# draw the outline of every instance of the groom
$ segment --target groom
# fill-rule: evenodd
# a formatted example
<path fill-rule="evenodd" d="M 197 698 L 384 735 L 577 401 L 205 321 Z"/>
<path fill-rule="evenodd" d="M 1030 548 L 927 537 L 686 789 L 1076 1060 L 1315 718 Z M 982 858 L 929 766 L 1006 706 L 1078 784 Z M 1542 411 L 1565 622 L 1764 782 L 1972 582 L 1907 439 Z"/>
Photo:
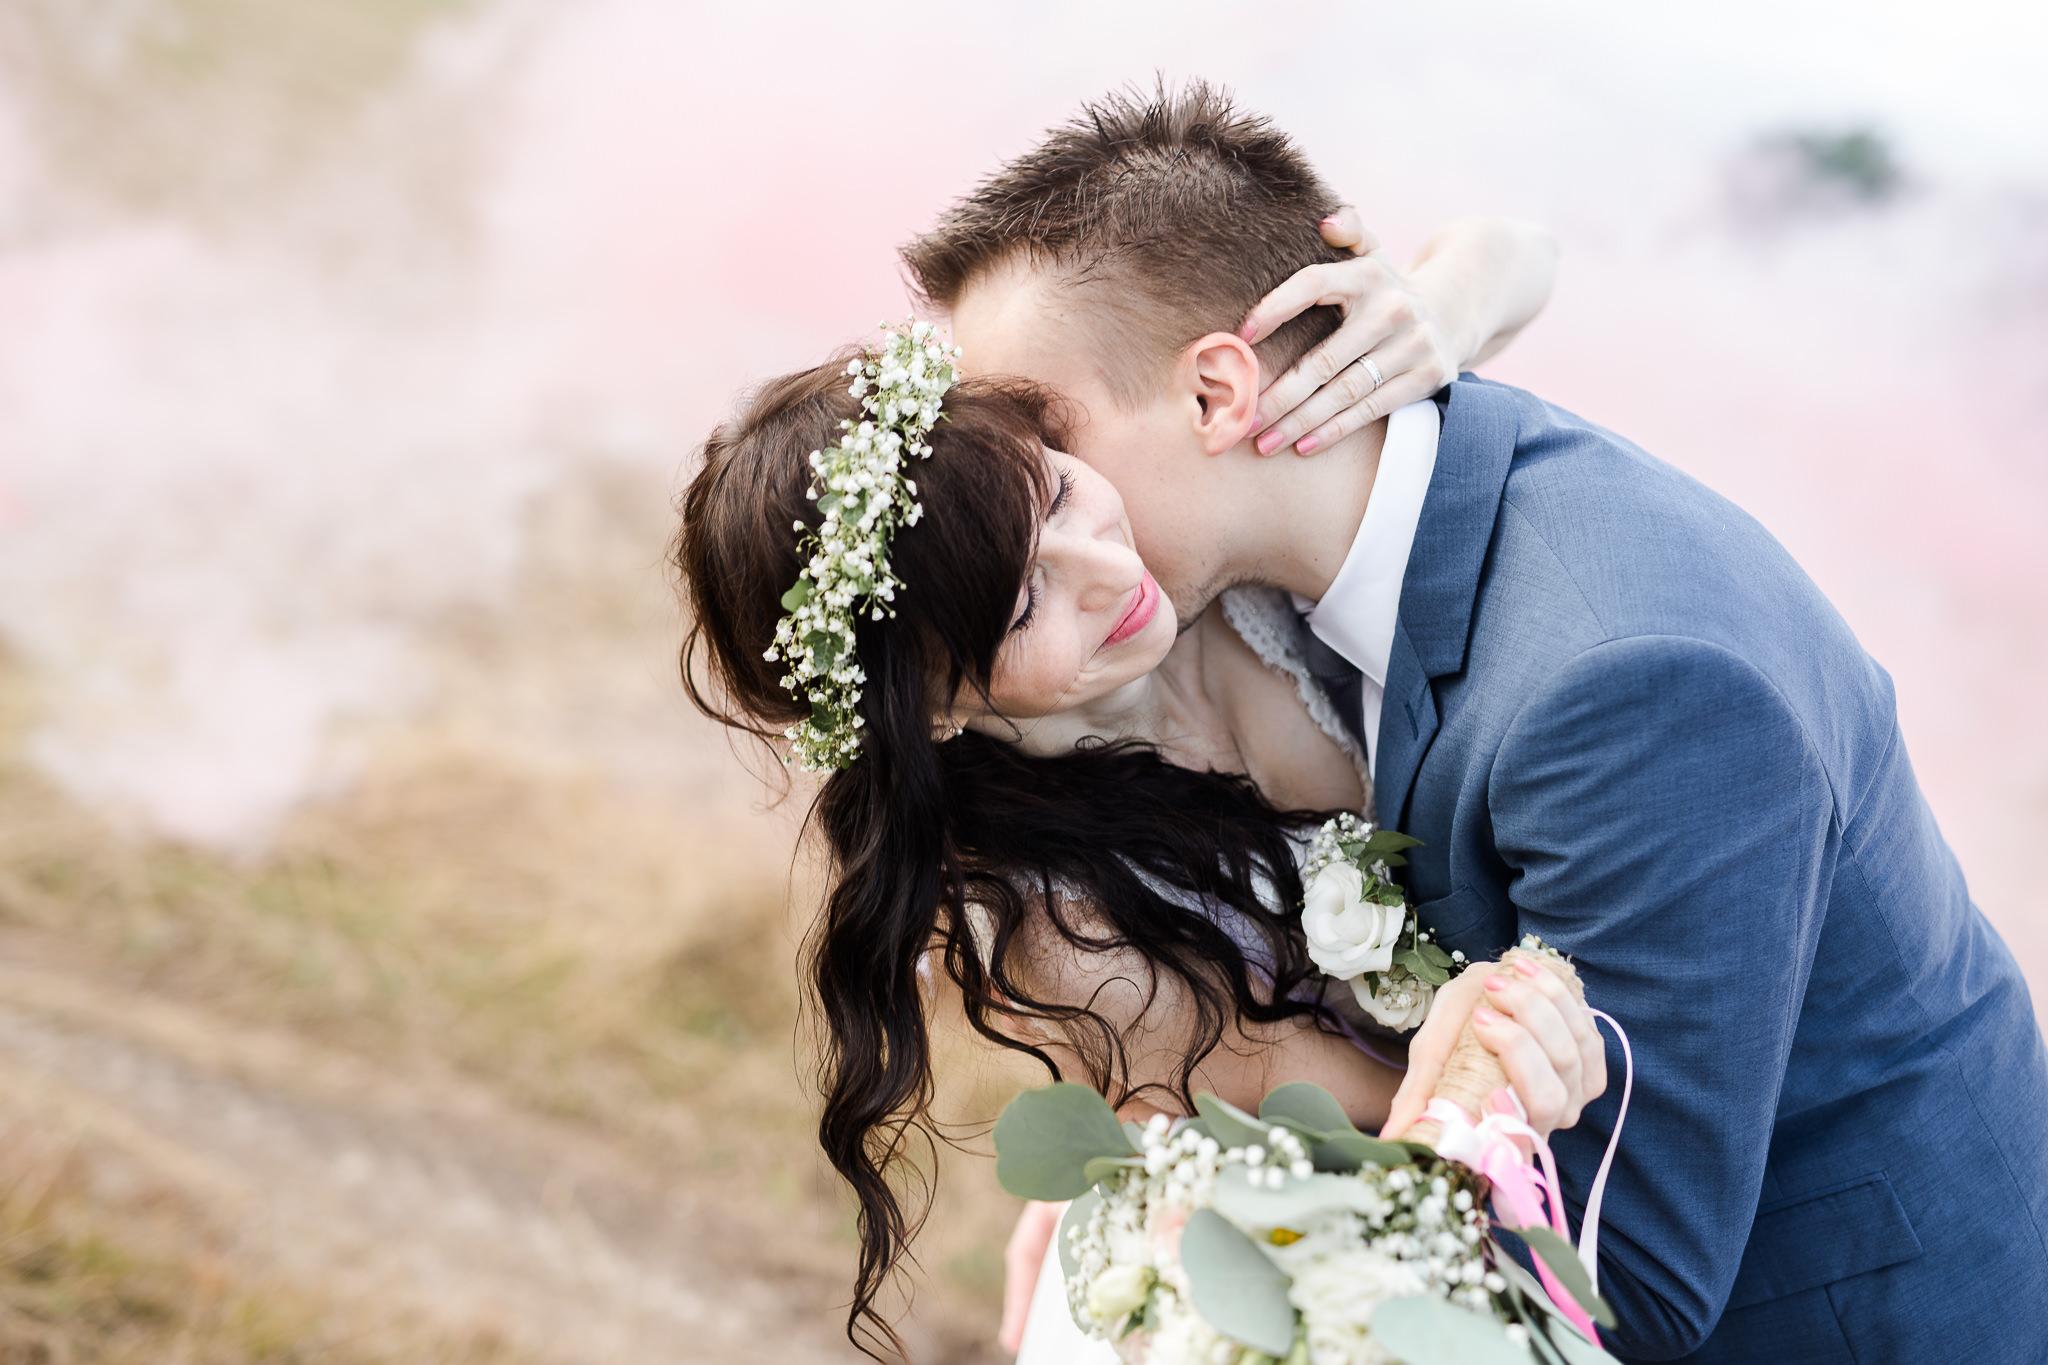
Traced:
<path fill-rule="evenodd" d="M 1254 303 L 1300 267 L 1330 258 L 1315 225 L 1339 203 L 1285 137 L 1205 86 L 1101 100 L 995 175 L 904 252 L 917 287 L 951 319 L 971 369 L 1022 374 L 1059 388 L 1075 403 L 1074 447 L 1122 490 L 1139 547 L 1186 624 L 1231 584 L 1266 583 L 1292 592 L 1370 755 L 1379 821 L 1426 841 L 1410 854 L 1409 894 L 1442 944 L 1482 958 L 1532 932 L 1577 960 L 1590 1000 L 1622 1020 L 1634 1042 L 1636 1085 L 1600 1231 L 1600 1288 L 1620 1316 L 1610 1344 L 1630 1359 L 1763 1362 L 2048 1361 L 2048 1058 L 2015 960 L 1978 910 L 1918 788 L 1897 726 L 1891 682 L 1785 551 L 1748 515 L 1623 439 L 1525 392 L 1466 376 L 1311 459 L 1261 459 L 1253 448 L 1260 388 L 1333 327 L 1329 309 L 1312 310 L 1253 347 L 1235 331 Z M 1618 1086 L 1554 1142 L 1576 1215 L 1614 1120 Z"/>

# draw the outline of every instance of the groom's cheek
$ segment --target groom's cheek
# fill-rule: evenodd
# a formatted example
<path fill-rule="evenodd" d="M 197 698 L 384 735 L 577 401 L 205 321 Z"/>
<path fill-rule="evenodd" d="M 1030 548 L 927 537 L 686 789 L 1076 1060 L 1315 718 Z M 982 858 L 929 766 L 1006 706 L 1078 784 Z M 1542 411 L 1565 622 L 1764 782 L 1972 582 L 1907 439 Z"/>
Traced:
<path fill-rule="evenodd" d="M 1207 489 L 1199 477 L 1189 480 L 1162 477 L 1154 470 L 1131 480 L 1138 492 L 1125 503 L 1138 552 L 1185 620 L 1199 613 L 1207 598 L 1219 547 L 1209 502 L 1220 490 Z"/>

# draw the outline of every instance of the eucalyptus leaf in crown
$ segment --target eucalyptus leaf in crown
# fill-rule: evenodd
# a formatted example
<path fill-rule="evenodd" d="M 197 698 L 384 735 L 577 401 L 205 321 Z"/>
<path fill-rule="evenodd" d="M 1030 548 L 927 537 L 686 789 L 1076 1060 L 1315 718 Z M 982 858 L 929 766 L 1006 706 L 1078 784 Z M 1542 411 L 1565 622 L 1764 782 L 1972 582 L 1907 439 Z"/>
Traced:
<path fill-rule="evenodd" d="M 807 493 L 822 514 L 815 531 L 795 523 L 805 570 L 780 601 L 786 613 L 764 658 L 786 664 L 781 686 L 808 701 L 811 715 L 784 732 L 791 743 L 790 760 L 813 772 L 846 767 L 859 755 L 863 719 L 858 710 L 866 677 L 855 654 L 855 628 L 863 612 L 875 621 L 895 614 L 891 604 L 903 584 L 889 566 L 889 544 L 899 528 L 916 524 L 923 514 L 916 483 L 907 473 L 910 461 L 930 457 L 929 433 L 942 417 L 940 402 L 955 381 L 959 347 L 940 344 L 927 321 L 898 327 L 882 324 L 886 342 L 848 362 L 849 392 L 861 401 L 862 417 L 841 421 L 842 440 L 809 456 L 813 479 Z"/>

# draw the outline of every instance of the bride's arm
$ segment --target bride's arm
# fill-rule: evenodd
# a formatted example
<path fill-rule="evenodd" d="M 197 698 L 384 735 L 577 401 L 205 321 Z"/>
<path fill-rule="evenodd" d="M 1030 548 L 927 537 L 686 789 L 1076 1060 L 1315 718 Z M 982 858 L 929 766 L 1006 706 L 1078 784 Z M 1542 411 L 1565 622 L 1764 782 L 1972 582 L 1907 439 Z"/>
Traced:
<path fill-rule="evenodd" d="M 1439 991 L 1428 1019 L 1410 1040 L 1411 1055 L 1440 1061 L 1475 1008 L 1488 1010 L 1475 1021 L 1482 1042 L 1496 1053 L 1538 1133 L 1571 1126 L 1584 1106 L 1605 1090 L 1604 1051 L 1588 1009 L 1545 978 L 1524 977 L 1477 963 Z M 1141 1121 L 1154 1112 L 1182 1113 L 1175 1088 L 1182 1063 L 1202 1042 L 1198 1002 L 1185 981 L 1155 966 L 1134 947 L 1091 949 L 1072 944 L 1047 925 L 1019 935 L 1025 961 L 1019 974 L 1033 995 L 1042 1000 L 1087 1005 L 1124 1047 L 1126 1089 L 1136 1092 L 1119 1107 L 1119 1117 Z M 1361 1130 L 1377 1131 L 1395 1114 L 1406 1072 L 1365 1053 L 1346 1038 L 1324 1032 L 1308 1019 L 1256 1022 L 1232 1013 L 1216 1043 L 1195 1064 L 1186 1086 L 1192 1096 L 1206 1090 L 1250 1113 L 1273 1087 L 1289 1081 L 1311 1081 L 1330 1091 Z M 1017 1032 L 1053 1056 L 1064 1077 L 1088 1081 L 1084 1040 L 1038 1021 L 1016 1019 Z"/>
<path fill-rule="evenodd" d="M 1478 216 L 1454 220 L 1427 241 L 1407 273 L 1415 288 L 1436 307 L 1447 328 L 1457 328 L 1448 336 L 1447 353 L 1458 360 L 1453 375 L 1493 357 L 1544 309 L 1553 290 L 1558 250 L 1555 239 L 1542 226 L 1526 220 Z"/>
<path fill-rule="evenodd" d="M 1331 336 L 1311 349 L 1263 391 L 1258 412 L 1256 448 L 1265 455 L 1290 447 L 1306 456 L 1406 404 L 1428 396 L 1461 372 L 1499 352 L 1543 309 L 1551 294 L 1557 258 L 1556 242 L 1541 226 L 1524 220 L 1479 216 L 1455 219 L 1432 236 L 1406 271 L 1400 271 L 1347 207 L 1322 225 L 1326 241 L 1355 252 L 1353 260 L 1305 267 L 1273 291 L 1250 313 L 1240 333 L 1254 343 L 1313 305 L 1339 307 L 1345 319 Z"/>
<path fill-rule="evenodd" d="M 1439 991 L 1426 1021 L 1409 1040 L 1410 1068 L 1399 1070 L 1369 1055 L 1345 1038 L 1329 1035 L 1303 1019 L 1263 1026 L 1239 1021 L 1225 1036 L 1237 1046 L 1226 1060 L 1202 1068 L 1210 1091 L 1250 1113 L 1273 1087 L 1291 1081 L 1312 1081 L 1330 1091 L 1360 1130 L 1400 1132 L 1418 1116 L 1463 1026 L 1470 1019 L 1481 1042 L 1500 1059 L 1509 1082 L 1526 1107 L 1530 1125 L 1541 1135 L 1575 1125 L 1584 1106 L 1605 1092 L 1604 1047 L 1589 1010 L 1547 974 L 1526 977 L 1491 964 L 1477 964 Z"/>

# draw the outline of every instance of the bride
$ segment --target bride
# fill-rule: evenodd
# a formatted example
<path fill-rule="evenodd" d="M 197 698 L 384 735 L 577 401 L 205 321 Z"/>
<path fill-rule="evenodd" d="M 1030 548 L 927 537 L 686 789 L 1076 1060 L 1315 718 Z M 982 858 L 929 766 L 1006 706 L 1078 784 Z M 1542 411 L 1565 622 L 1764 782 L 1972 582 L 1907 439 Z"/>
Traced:
<path fill-rule="evenodd" d="M 1284 1079 L 1322 1084 L 1363 1128 L 1403 1128 L 1428 1098 L 1428 1057 L 1439 1063 L 1468 1012 L 1541 1131 L 1570 1124 L 1606 1082 L 1590 1016 L 1553 983 L 1475 966 L 1445 987 L 1413 1044 L 1406 1088 L 1400 1052 L 1366 1007 L 1318 968 L 1299 916 L 1305 836 L 1336 811 L 1370 811 L 1362 757 L 1311 678 L 1285 596 L 1236 589 L 1184 631 L 1136 552 L 1117 489 L 1065 453 L 1058 395 L 1013 380 L 953 377 L 952 358 L 922 326 L 870 351 L 771 380 L 706 441 L 671 550 L 692 620 L 682 650 L 683 681 L 699 708 L 825 772 L 812 815 L 833 862 L 832 883 L 808 946 L 808 988 L 823 1027 L 821 1146 L 857 1197 L 860 1252 L 847 1334 L 865 1350 L 903 1346 L 874 1303 L 920 1222 L 891 1181 L 912 1131 L 932 1141 L 930 1023 L 946 990 L 976 1033 L 1100 1091 L 1125 1118 L 1191 1113 L 1199 1089 L 1248 1108 Z M 1399 377 L 1421 395 L 1504 339 L 1503 301 L 1547 289 L 1547 247 L 1502 250 L 1502 227 L 1479 223 L 1442 236 L 1429 253 L 1460 286 L 1369 344 L 1418 359 Z M 1056 1293 L 1047 1205 L 1027 1209 L 1014 1239 L 1004 1341 L 1014 1348 L 1036 1280 L 1042 1282 L 1030 1353 L 1069 1360 L 1081 1348 Z M 1296 435 L 1336 414 L 1342 400 L 1318 391 L 1285 419 Z M 1364 254 L 1354 291 L 1414 288 Z M 1444 337 L 1483 337 L 1463 355 Z"/>

